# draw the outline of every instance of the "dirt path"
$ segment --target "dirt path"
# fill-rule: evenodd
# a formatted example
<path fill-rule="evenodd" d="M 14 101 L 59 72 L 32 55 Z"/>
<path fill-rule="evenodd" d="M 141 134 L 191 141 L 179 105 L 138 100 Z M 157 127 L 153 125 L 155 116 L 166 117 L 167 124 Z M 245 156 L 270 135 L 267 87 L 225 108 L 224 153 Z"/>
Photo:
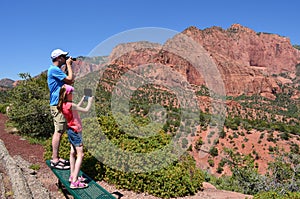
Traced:
<path fill-rule="evenodd" d="M 0 114 L 0 139 L 4 142 L 5 146 L 9 152 L 10 156 L 18 155 L 31 164 L 37 164 L 41 166 L 37 173 L 37 176 L 43 184 L 45 188 L 49 190 L 53 198 L 61 199 L 65 198 L 56 185 L 57 181 L 55 176 L 49 169 L 45 163 L 43 158 L 44 150 L 43 146 L 39 145 L 33 145 L 31 144 L 20 136 L 15 134 L 8 133 L 6 129 L 5 123 L 8 119 L 6 115 Z"/>
<path fill-rule="evenodd" d="M 0 138 L 5 144 L 5 145 L 11 156 L 19 155 L 21 156 L 26 160 L 32 163 L 36 164 L 40 164 L 41 166 L 45 166 L 44 163 L 43 156 L 44 150 L 42 146 L 40 145 L 30 145 L 28 141 L 24 139 L 20 136 L 13 134 L 9 134 L 5 129 L 5 122 L 7 119 L 6 115 L 0 114 Z"/>

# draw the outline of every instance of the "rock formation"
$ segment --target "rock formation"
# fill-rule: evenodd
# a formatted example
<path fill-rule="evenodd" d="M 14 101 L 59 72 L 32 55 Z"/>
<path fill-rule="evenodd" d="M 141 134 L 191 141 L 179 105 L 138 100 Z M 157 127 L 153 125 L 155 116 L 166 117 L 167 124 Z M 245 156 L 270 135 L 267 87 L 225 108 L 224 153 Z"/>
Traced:
<path fill-rule="evenodd" d="M 214 27 L 201 30 L 195 27 L 189 27 L 181 33 L 190 38 L 205 49 L 217 66 L 225 85 L 226 94 L 231 96 L 259 94 L 268 98 L 274 99 L 274 92 L 281 92 L 278 82 L 283 83 L 272 75 L 286 72 L 291 73 L 295 73 L 296 69 L 296 65 L 300 63 L 300 51 L 292 46 L 289 39 L 275 34 L 263 33 L 258 33 L 248 28 L 238 24 L 234 24 L 226 30 L 218 27 Z M 190 61 L 173 53 L 169 50 L 165 50 L 166 45 L 171 43 L 177 35 L 168 41 L 163 45 L 140 42 L 124 44 L 117 46 L 112 52 L 109 59 L 111 64 L 126 66 L 130 68 L 143 64 L 152 63 L 160 63 L 172 67 L 183 75 L 192 84 L 199 85 L 205 83 L 203 75 L 198 73 L 193 66 Z M 181 44 L 177 42 L 171 47 L 175 48 Z M 183 48 L 189 49 L 193 47 L 188 45 Z"/>

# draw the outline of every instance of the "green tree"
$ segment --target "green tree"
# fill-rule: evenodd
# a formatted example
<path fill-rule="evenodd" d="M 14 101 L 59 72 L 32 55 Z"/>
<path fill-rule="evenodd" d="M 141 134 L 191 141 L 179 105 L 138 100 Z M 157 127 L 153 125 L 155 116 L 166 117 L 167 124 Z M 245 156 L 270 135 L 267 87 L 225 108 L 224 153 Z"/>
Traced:
<path fill-rule="evenodd" d="M 209 154 L 214 157 L 218 156 L 218 149 L 216 147 L 212 147 L 209 151 Z"/>
<path fill-rule="evenodd" d="M 38 77 L 33 78 L 27 73 L 22 73 L 18 75 L 23 79 L 18 86 L 17 86 L 10 91 L 9 98 L 8 100 L 11 105 L 11 110 L 9 113 L 9 121 L 18 129 L 21 134 L 25 134 L 29 136 L 38 137 L 50 137 L 51 133 L 54 131 L 53 126 L 52 118 L 50 114 L 49 105 L 49 101 L 48 97 L 49 95 L 46 78 L 47 80 L 46 74 L 42 74 Z"/>
<path fill-rule="evenodd" d="M 230 166 L 232 173 L 231 179 L 236 182 L 234 184 L 238 185 L 238 190 L 235 190 L 247 194 L 254 194 L 259 192 L 264 189 L 265 184 L 264 183 L 263 177 L 259 174 L 257 168 L 256 168 L 254 163 L 254 159 L 250 154 L 248 155 L 239 154 L 231 149 L 225 149 L 224 151 L 227 155 L 227 163 Z"/>
<path fill-rule="evenodd" d="M 289 153 L 281 153 L 277 152 L 276 157 L 274 162 L 269 163 L 267 177 L 268 175 L 268 190 L 276 191 L 282 193 L 286 193 L 290 191 L 293 192 L 299 192 L 300 190 L 300 155 L 291 152 Z"/>
<path fill-rule="evenodd" d="M 295 45 L 297 44 L 293 45 L 293 47 L 299 50 L 300 50 L 300 45 Z"/>
<path fill-rule="evenodd" d="M 300 64 L 297 64 L 296 67 L 296 76 L 298 76 L 299 78 L 300 74 Z"/>

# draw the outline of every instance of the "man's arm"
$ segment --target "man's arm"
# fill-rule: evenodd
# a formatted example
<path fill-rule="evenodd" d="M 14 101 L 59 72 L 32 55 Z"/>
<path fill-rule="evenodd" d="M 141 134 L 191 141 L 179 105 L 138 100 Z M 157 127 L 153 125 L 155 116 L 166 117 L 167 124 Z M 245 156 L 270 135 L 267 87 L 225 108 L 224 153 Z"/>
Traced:
<path fill-rule="evenodd" d="M 73 84 L 74 82 L 74 80 L 72 68 L 72 61 L 71 57 L 67 60 L 66 61 L 67 69 L 68 73 L 67 77 L 64 78 L 63 81 L 68 84 Z"/>

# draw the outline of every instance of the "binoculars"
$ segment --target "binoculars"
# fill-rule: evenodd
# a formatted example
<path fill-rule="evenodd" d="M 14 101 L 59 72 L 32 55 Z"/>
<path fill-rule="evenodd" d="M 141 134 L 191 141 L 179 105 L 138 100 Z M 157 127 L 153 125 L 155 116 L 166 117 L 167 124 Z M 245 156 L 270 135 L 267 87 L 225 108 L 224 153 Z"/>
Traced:
<path fill-rule="evenodd" d="M 72 59 L 71 57 L 72 61 L 77 61 L 75 60 L 77 59 L 72 57 Z M 69 59 L 70 57 L 71 56 L 66 56 L 66 60 Z"/>

